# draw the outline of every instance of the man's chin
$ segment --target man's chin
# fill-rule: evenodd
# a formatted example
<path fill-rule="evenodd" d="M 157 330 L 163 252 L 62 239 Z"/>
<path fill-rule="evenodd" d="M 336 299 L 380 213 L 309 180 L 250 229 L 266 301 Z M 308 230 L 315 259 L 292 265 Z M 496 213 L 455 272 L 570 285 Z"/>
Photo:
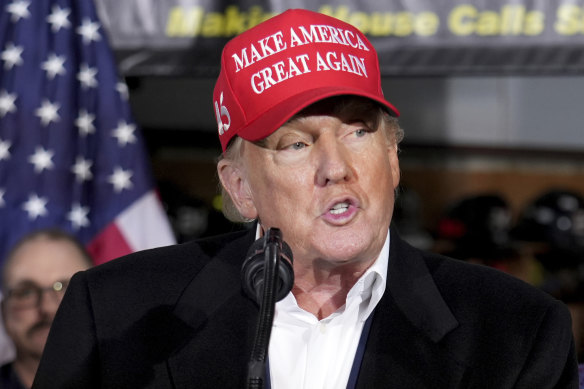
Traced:
<path fill-rule="evenodd" d="M 31 346 L 31 349 L 36 350 L 40 350 L 41 354 L 47 340 L 50 329 L 51 328 L 47 326 L 40 327 L 42 328 L 37 328 L 29 334 L 28 339 Z"/>

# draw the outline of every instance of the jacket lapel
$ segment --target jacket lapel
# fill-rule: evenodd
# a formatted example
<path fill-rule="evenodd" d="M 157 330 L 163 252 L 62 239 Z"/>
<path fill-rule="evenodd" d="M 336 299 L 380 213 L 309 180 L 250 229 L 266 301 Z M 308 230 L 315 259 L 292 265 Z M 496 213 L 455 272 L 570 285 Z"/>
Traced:
<path fill-rule="evenodd" d="M 459 378 L 462 371 L 449 356 L 448 351 L 440 342 L 447 334 L 457 327 L 458 323 L 440 294 L 419 251 L 406 244 L 392 231 L 387 285 L 385 293 L 375 312 L 357 384 L 357 388 L 382 387 L 447 387 Z M 205 387 L 243 387 L 257 320 L 258 309 L 254 302 L 245 296 L 241 288 L 240 270 L 244 257 L 254 238 L 253 230 L 218 251 L 188 285 L 175 307 L 174 314 L 181 323 L 170 336 L 174 339 L 183 339 L 183 345 L 168 361 L 169 372 L 175 388 Z"/>
<path fill-rule="evenodd" d="M 448 351 L 439 343 L 446 335 L 457 327 L 458 323 L 443 299 L 423 259 L 420 251 L 408 245 L 392 230 L 391 235 L 391 243 L 386 291 L 375 312 L 357 385 L 361 388 L 376 387 L 414 387 L 418 388 L 431 387 L 437 388 L 448 387 L 460 377 L 458 365 L 448 356 Z"/>
<path fill-rule="evenodd" d="M 176 388 L 207 387 L 241 387 L 245 378 L 247 362 L 250 354 L 257 319 L 258 309 L 254 302 L 245 296 L 241 289 L 240 270 L 246 253 L 253 241 L 254 235 L 250 232 L 235 241 L 228 244 L 209 260 L 208 264 L 192 280 L 175 306 L 174 315 L 184 324 L 178 332 L 171 336 L 183 338 L 184 346 L 168 360 L 169 371 Z"/>

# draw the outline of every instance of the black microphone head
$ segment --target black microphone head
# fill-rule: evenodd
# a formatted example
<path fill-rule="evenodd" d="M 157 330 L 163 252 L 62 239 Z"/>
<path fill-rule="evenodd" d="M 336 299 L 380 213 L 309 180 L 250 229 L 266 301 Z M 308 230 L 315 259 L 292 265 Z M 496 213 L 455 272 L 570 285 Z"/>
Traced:
<path fill-rule="evenodd" d="M 276 228 L 271 228 L 263 237 L 255 241 L 249 248 L 241 270 L 242 286 L 247 295 L 259 304 L 261 303 L 263 291 L 265 267 L 266 246 L 270 242 L 277 243 L 279 253 L 276 286 L 276 302 L 282 299 L 291 291 L 294 281 L 294 274 L 292 265 L 293 261 L 292 251 L 287 243 L 282 240 L 280 230 Z"/>

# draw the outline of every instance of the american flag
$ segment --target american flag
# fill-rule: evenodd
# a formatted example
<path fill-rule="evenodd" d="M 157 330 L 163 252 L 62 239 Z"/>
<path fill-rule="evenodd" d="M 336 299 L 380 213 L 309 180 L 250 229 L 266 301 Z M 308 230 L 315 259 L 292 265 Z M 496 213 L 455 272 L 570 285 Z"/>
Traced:
<path fill-rule="evenodd" d="M 26 233 L 39 228 L 58 226 L 76 235 L 87 245 L 97 264 L 130 252 L 174 243 L 175 239 L 154 187 L 147 153 L 138 128 L 131 116 L 126 84 L 118 77 L 116 65 L 104 30 L 100 23 L 92 0 L 0 0 L 0 262 L 11 246 Z"/>

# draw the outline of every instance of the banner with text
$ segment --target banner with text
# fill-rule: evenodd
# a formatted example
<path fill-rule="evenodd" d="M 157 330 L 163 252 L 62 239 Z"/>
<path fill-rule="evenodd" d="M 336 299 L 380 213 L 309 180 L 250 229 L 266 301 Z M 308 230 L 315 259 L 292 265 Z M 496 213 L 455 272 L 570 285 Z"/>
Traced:
<path fill-rule="evenodd" d="M 382 74 L 386 76 L 409 75 L 415 76 L 461 74 L 573 74 L 584 73 L 584 0 L 531 1 L 527 0 L 387 0 L 382 2 L 376 0 L 332 1 L 322 0 L 298 0 L 285 3 L 287 8 L 305 8 L 331 15 L 356 26 L 367 36 L 378 51 Z M 121 72 L 127 76 L 161 75 L 214 77 L 218 74 L 221 50 L 228 39 L 286 9 L 280 1 L 142 0 L 95 0 L 117 56 Z"/>

